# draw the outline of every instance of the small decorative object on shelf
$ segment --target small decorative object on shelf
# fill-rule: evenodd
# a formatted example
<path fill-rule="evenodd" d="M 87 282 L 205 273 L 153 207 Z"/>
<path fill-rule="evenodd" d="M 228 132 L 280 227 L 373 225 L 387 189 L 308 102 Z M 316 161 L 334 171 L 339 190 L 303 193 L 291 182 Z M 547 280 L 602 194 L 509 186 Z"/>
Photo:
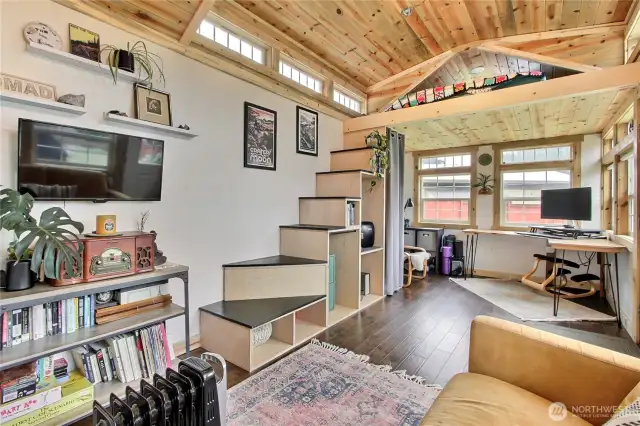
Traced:
<path fill-rule="evenodd" d="M 56 99 L 56 91 L 55 86 L 50 85 L 33 81 L 19 77 L 0 73 L 0 91 L 13 93 L 55 101 Z"/>
<path fill-rule="evenodd" d="M 370 161 L 371 167 L 376 179 L 371 180 L 370 189 L 371 192 L 377 184 L 377 180 L 384 177 L 385 174 L 389 167 L 389 151 L 388 140 L 386 136 L 381 134 L 378 130 L 375 130 L 365 137 L 365 142 L 368 147 L 372 148 L 373 152 Z"/>
<path fill-rule="evenodd" d="M 156 239 L 157 239 L 157 235 L 156 231 L 152 230 L 150 233 L 154 235 L 154 249 L 155 257 L 154 255 L 155 262 L 155 266 L 157 266 L 165 264 L 167 260 L 167 257 L 163 255 L 163 251 L 160 251 L 157 246 Z"/>
<path fill-rule="evenodd" d="M 138 119 L 168 126 L 172 126 L 171 103 L 169 93 L 153 89 L 149 86 L 145 86 L 140 84 L 134 84 L 134 98 L 136 117 Z"/>
<path fill-rule="evenodd" d="M 100 37 L 98 34 L 70 23 L 69 26 L 70 52 L 75 55 L 98 62 L 100 62 L 100 55 L 101 51 L 100 46 Z"/>
<path fill-rule="evenodd" d="M 118 115 L 119 116 L 128 117 L 128 116 L 125 112 L 121 112 L 117 110 L 112 110 L 108 111 L 108 114 Z"/>
<path fill-rule="evenodd" d="M 57 99 L 57 101 L 63 103 L 76 106 L 83 107 L 85 106 L 85 95 L 66 94 L 61 96 Z"/>
<path fill-rule="evenodd" d="M 62 50 L 62 39 L 58 33 L 46 24 L 39 22 L 31 22 L 25 26 L 23 34 L 27 43 L 31 42 L 41 44 L 55 49 Z"/>
<path fill-rule="evenodd" d="M 138 232 L 143 232 L 150 215 L 150 212 L 148 209 L 140 214 L 141 217 L 139 221 L 137 221 L 137 225 L 136 227 Z"/>
<path fill-rule="evenodd" d="M 318 156 L 318 116 L 317 112 L 298 106 L 296 107 L 297 116 L 297 125 L 296 129 L 297 135 L 297 153 L 315 156 Z"/>
<path fill-rule="evenodd" d="M 15 249 L 17 242 L 13 241 L 9 245 L 7 252 L 7 257 L 8 261 L 6 265 L 6 273 L 2 273 L 6 275 L 6 283 L 2 285 L 5 291 L 19 291 L 28 289 L 33 287 L 38 278 L 38 274 L 30 270 L 30 264 L 33 253 L 33 250 L 27 249 L 19 259 L 15 253 Z"/>
<path fill-rule="evenodd" d="M 184 124 L 185 125 L 179 125 L 178 128 L 181 129 L 186 130 L 190 130 L 190 127 L 188 125 Z"/>
<path fill-rule="evenodd" d="M 476 188 L 480 188 L 478 192 L 479 195 L 489 195 L 493 194 L 493 189 L 494 185 L 490 184 L 495 180 L 490 175 L 480 174 L 478 180 L 472 187 Z"/>
<path fill-rule="evenodd" d="M 165 77 L 163 71 L 163 64 L 160 56 L 147 50 L 146 44 L 142 41 L 138 41 L 133 44 L 127 43 L 127 49 L 120 49 L 112 45 L 107 45 L 102 48 L 101 52 L 108 52 L 108 57 L 107 62 L 113 78 L 114 84 L 117 84 L 118 74 L 118 70 L 122 70 L 130 72 L 134 72 L 136 68 L 136 62 L 139 66 L 138 73 L 141 77 L 142 70 L 146 74 L 144 79 L 140 79 L 142 83 L 152 89 L 155 75 L 164 87 L 165 81 Z"/>
<path fill-rule="evenodd" d="M 251 340 L 252 338 L 252 344 L 254 347 L 259 346 L 263 344 L 268 341 L 271 336 L 272 332 L 272 323 L 268 323 L 252 329 Z"/>
<path fill-rule="evenodd" d="M 107 303 L 111 302 L 114 296 L 114 292 L 112 291 L 103 291 L 105 292 L 100 292 L 95 294 L 95 303 L 99 305 L 107 304 Z"/>
<path fill-rule="evenodd" d="M 276 161 L 277 143 L 276 139 L 277 131 L 277 112 L 245 101 L 244 132 L 244 167 L 276 171 Z"/>
<path fill-rule="evenodd" d="M 117 234 L 116 225 L 116 215 L 96 215 L 96 230 L 95 234 L 100 235 L 108 236 Z"/>
<path fill-rule="evenodd" d="M 84 229 L 83 224 L 72 220 L 64 210 L 58 207 L 53 207 L 43 211 L 39 222 L 30 215 L 34 202 L 33 196 L 26 194 L 21 194 L 14 190 L 7 188 L 0 190 L 0 228 L 15 233 L 17 240 L 14 250 L 17 259 L 22 259 L 26 251 L 32 246 L 33 252 L 30 263 L 32 272 L 40 273 L 42 264 L 45 277 L 52 279 L 60 280 L 65 274 L 72 278 L 76 278 L 79 274 L 71 268 L 67 271 L 64 265 L 81 264 L 83 245 L 78 235 L 69 229 L 75 230 L 80 234 Z"/>

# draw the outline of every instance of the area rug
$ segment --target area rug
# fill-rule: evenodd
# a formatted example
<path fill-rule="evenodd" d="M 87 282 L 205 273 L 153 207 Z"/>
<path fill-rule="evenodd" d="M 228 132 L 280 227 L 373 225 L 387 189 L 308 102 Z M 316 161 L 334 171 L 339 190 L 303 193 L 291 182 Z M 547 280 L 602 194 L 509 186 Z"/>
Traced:
<path fill-rule="evenodd" d="M 472 292 L 524 321 L 615 321 L 616 318 L 561 298 L 557 317 L 553 315 L 553 299 L 552 295 L 536 291 L 517 281 L 486 278 L 467 278 L 466 280 L 458 278 L 450 278 L 451 281 Z"/>
<path fill-rule="evenodd" d="M 378 366 L 368 362 L 369 357 L 355 354 L 347 350 L 314 339 L 311 343 L 232 388 L 229 392 L 227 426 L 247 426 L 251 425 L 272 426 L 329 425 L 333 426 L 380 425 L 418 425 L 440 392 L 440 386 L 425 384 L 423 378 L 407 375 L 402 371 L 391 371 L 391 366 Z"/>

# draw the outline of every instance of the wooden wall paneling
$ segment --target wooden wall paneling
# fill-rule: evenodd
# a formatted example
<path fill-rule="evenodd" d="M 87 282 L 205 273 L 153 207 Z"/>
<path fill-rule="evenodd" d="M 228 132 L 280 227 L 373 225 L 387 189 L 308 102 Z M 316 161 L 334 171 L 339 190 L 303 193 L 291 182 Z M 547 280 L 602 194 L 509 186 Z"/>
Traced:
<path fill-rule="evenodd" d="M 634 109 L 634 121 L 636 124 L 634 128 L 635 136 L 635 142 L 633 146 L 633 162 L 633 167 L 635 175 L 634 183 L 634 223 L 629 225 L 633 232 L 633 247 L 631 252 L 633 269 L 633 283 L 634 292 L 633 303 L 631 312 L 637 313 L 634 317 L 636 334 L 635 337 L 636 343 L 640 343 L 640 318 L 637 317 L 640 313 L 640 219 L 638 212 L 638 196 L 640 189 L 640 154 L 639 150 L 640 136 L 640 107 L 640 97 L 635 100 Z"/>
<path fill-rule="evenodd" d="M 324 196 L 337 196 L 358 197 L 362 197 L 362 181 L 361 172 L 357 171 L 355 172 L 347 173 L 325 174 L 320 174 L 316 175 L 316 195 L 321 197 Z"/>
<path fill-rule="evenodd" d="M 611 181 L 612 177 L 612 172 L 610 168 L 606 166 L 602 166 L 602 180 L 601 178 L 602 184 L 601 191 L 602 197 L 602 201 L 601 205 L 602 211 L 602 222 L 604 230 L 612 230 L 613 228 L 612 220 L 613 216 L 612 195 L 611 191 L 612 183 Z"/>
<path fill-rule="evenodd" d="M 629 232 L 628 209 L 629 208 L 628 201 L 628 170 L 626 162 L 617 162 L 618 166 L 616 172 L 617 185 L 616 188 L 617 193 L 616 214 L 616 219 L 617 225 L 616 230 L 616 234 L 623 235 L 627 235 Z"/>
<path fill-rule="evenodd" d="M 280 248 L 279 253 L 286 256 L 301 257 L 311 259 L 328 261 L 329 241 L 327 232 L 323 231 L 284 228 L 280 228 Z"/>
<path fill-rule="evenodd" d="M 487 42 L 478 47 L 479 50 L 496 53 L 500 53 L 509 56 L 516 57 L 525 61 L 519 61 L 519 72 L 528 72 L 529 70 L 528 64 L 526 61 L 531 61 L 540 63 L 544 63 L 555 66 L 584 72 L 601 70 L 603 68 L 572 61 L 564 59 L 560 59 L 535 53 L 519 50 L 493 42 Z"/>
<path fill-rule="evenodd" d="M 329 252 L 336 255 L 336 293 L 335 298 L 336 304 L 355 309 L 359 309 L 360 295 L 360 231 L 330 234 Z"/>
<path fill-rule="evenodd" d="M 636 88 L 629 88 L 618 91 L 607 109 L 598 123 L 598 127 L 601 128 L 603 133 L 606 134 L 611 130 L 619 119 L 627 110 L 637 96 L 638 92 Z"/>
<path fill-rule="evenodd" d="M 216 333 L 200 333 L 200 345 L 207 351 L 218 353 L 230 362 L 247 371 L 251 371 L 251 329 L 200 311 L 200 330 L 216 330 Z M 224 340 L 219 337 L 224 335 Z"/>
<path fill-rule="evenodd" d="M 224 300 L 247 300 L 269 298 L 302 296 L 319 295 L 325 295 L 327 279 L 327 265 L 316 264 L 314 265 L 304 265 L 268 267 L 230 267 L 224 268 Z"/>

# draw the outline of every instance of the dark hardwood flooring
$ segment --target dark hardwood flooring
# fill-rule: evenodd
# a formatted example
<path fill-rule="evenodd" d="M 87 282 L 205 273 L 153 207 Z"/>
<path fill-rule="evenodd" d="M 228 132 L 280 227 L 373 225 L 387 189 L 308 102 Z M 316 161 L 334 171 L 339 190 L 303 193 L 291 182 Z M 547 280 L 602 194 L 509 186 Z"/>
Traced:
<path fill-rule="evenodd" d="M 324 331 L 317 338 L 360 354 L 369 354 L 371 363 L 391 365 L 395 369 L 405 370 L 410 374 L 422 376 L 429 382 L 444 385 L 453 375 L 467 370 L 468 361 L 470 325 L 473 318 L 478 315 L 489 315 L 521 323 L 519 319 L 476 295 L 449 281 L 447 277 L 436 276 L 423 280 L 416 280 L 411 286 L 373 305 L 356 315 Z M 528 322 L 527 325 L 631 355 L 640 357 L 640 351 L 626 332 L 617 328 L 616 323 L 582 322 L 568 322 L 542 323 Z M 231 387 L 247 378 L 249 373 L 228 363 L 228 386 Z M 588 303 L 604 308 L 596 299 Z M 197 356 L 203 351 L 199 349 L 192 353 Z"/>

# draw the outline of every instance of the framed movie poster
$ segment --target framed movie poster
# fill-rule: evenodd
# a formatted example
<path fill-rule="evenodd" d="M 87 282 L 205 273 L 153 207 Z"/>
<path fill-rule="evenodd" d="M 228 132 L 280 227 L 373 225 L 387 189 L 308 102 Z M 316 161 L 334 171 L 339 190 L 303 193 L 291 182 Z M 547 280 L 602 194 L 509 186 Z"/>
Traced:
<path fill-rule="evenodd" d="M 245 102 L 244 157 L 244 167 L 270 170 L 276 171 L 276 146 L 277 112 L 260 106 Z"/>
<path fill-rule="evenodd" d="M 168 126 L 172 126 L 171 106 L 170 94 L 156 89 L 151 89 L 147 86 L 136 83 L 134 86 L 134 101 L 136 114 L 136 118 L 147 121 Z"/>
<path fill-rule="evenodd" d="M 297 107 L 297 125 L 296 132 L 297 148 L 296 152 L 302 154 L 318 156 L 318 114 L 311 110 L 298 106 Z"/>

